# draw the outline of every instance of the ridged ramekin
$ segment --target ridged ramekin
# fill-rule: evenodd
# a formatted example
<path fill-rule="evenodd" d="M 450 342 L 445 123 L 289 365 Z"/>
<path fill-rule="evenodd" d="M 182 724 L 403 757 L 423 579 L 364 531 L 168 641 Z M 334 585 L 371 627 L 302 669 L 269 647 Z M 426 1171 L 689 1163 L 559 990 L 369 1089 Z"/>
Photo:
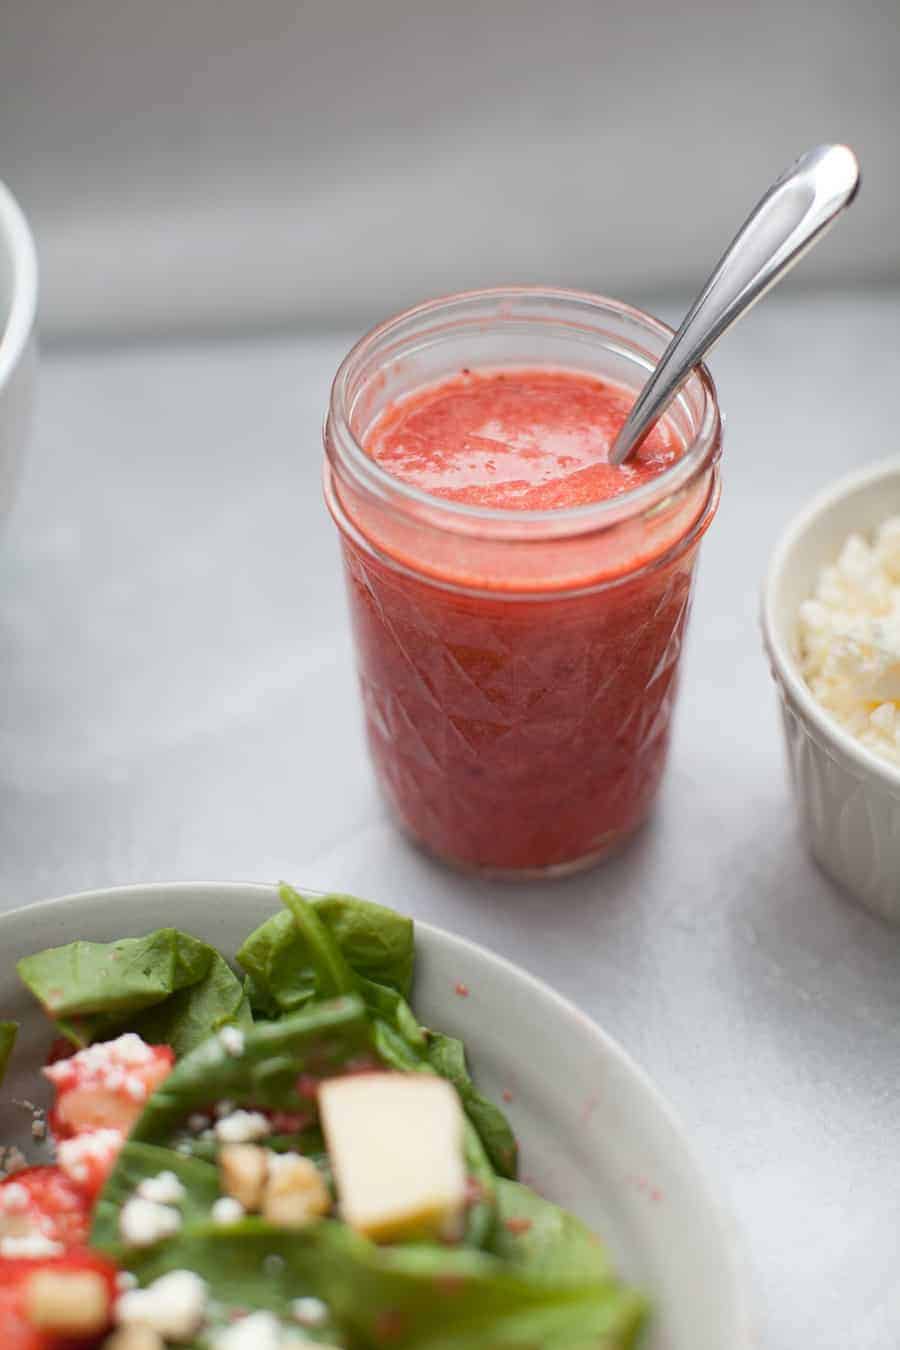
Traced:
<path fill-rule="evenodd" d="M 772 674 L 779 692 L 790 778 L 803 834 L 815 859 L 827 874 L 869 910 L 894 923 L 900 923 L 900 768 L 886 761 L 857 741 L 814 699 L 801 673 L 796 647 L 799 604 L 812 596 L 820 569 L 836 560 L 846 536 L 855 530 L 869 536 L 889 516 L 900 513 L 900 458 L 877 464 L 845 477 L 817 497 L 786 529 L 774 550 L 764 585 L 762 603 L 763 636 Z"/>

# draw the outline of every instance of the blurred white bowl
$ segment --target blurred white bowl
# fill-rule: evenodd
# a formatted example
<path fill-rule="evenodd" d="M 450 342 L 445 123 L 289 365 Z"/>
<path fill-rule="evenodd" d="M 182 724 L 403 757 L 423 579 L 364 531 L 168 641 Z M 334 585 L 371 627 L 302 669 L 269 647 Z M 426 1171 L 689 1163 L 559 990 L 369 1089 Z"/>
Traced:
<path fill-rule="evenodd" d="M 820 570 L 835 560 L 845 539 L 853 530 L 870 535 L 886 517 L 900 513 L 900 460 L 885 461 L 844 478 L 816 498 L 786 529 L 774 551 L 764 586 L 762 612 L 763 635 L 773 674 L 780 695 L 791 779 L 802 828 L 814 858 L 829 875 L 872 912 L 900 924 L 900 769 L 873 753 L 842 728 L 813 697 L 801 673 L 797 653 L 797 620 L 800 603 L 812 596 Z"/>
<path fill-rule="evenodd" d="M 24 215 L 10 191 L 0 181 L 0 522 L 9 510 L 18 478 L 33 408 L 36 368 L 35 322 L 38 287 L 38 269 L 33 237 Z"/>

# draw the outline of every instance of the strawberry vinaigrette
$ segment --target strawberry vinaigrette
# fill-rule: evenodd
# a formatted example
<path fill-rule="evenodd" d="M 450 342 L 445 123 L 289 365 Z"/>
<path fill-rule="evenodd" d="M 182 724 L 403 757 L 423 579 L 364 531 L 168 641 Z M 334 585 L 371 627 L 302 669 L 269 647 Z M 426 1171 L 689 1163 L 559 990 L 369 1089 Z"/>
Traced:
<path fill-rule="evenodd" d="M 613 302 L 574 293 L 524 290 L 480 293 L 433 302 L 385 324 L 355 347 L 336 378 L 326 433 L 326 497 L 341 531 L 368 737 L 379 781 L 401 824 L 416 841 L 449 862 L 496 875 L 572 870 L 604 856 L 643 822 L 654 800 L 665 763 L 697 546 L 717 506 L 720 427 L 714 389 L 705 370 L 692 376 L 678 402 L 624 467 L 609 465 L 608 450 L 668 332 L 654 320 Z"/>

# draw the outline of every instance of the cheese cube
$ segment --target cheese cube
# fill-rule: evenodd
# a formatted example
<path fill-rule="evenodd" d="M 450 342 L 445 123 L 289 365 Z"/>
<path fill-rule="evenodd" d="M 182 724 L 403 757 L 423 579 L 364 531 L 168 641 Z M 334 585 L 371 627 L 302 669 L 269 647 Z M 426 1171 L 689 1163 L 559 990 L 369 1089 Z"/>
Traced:
<path fill-rule="evenodd" d="M 339 1195 L 341 1215 L 347 1224 L 366 1237 L 385 1242 L 413 1237 L 456 1237 L 461 1231 L 466 1193 L 466 1174 L 463 1157 L 464 1118 L 456 1091 L 445 1079 L 424 1074 L 374 1073 L 335 1078 L 323 1082 L 318 1093 L 319 1112 Z"/>

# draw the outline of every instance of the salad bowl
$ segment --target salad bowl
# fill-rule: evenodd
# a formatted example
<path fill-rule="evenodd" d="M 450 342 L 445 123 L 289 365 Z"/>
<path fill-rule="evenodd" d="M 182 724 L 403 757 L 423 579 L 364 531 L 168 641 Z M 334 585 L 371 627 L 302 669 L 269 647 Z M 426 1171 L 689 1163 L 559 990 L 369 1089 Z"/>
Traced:
<path fill-rule="evenodd" d="M 619 1274 L 647 1297 L 651 1312 L 641 1345 L 646 1350 L 746 1350 L 753 1344 L 740 1247 L 728 1216 L 698 1163 L 681 1126 L 649 1080 L 617 1044 L 574 1007 L 537 980 L 496 955 L 428 924 L 415 924 L 415 973 L 410 1002 L 420 1023 L 463 1040 L 476 1087 L 505 1110 L 520 1144 L 520 1178 L 540 1195 L 573 1212 L 600 1235 Z M 16 963 L 44 949 L 82 940 L 105 943 L 172 926 L 194 935 L 232 961 L 249 933 L 280 908 L 276 887 L 235 882 L 142 885 L 84 893 L 28 906 L 0 917 L 0 942 L 5 957 L 0 978 L 0 1018 L 18 1021 L 21 1027 L 0 1097 L 0 1143 L 18 1146 L 31 1161 L 46 1161 L 44 1146 L 32 1138 L 30 1104 L 47 1105 L 48 1085 L 39 1073 L 54 1033 L 45 1015 L 16 973 Z"/>

